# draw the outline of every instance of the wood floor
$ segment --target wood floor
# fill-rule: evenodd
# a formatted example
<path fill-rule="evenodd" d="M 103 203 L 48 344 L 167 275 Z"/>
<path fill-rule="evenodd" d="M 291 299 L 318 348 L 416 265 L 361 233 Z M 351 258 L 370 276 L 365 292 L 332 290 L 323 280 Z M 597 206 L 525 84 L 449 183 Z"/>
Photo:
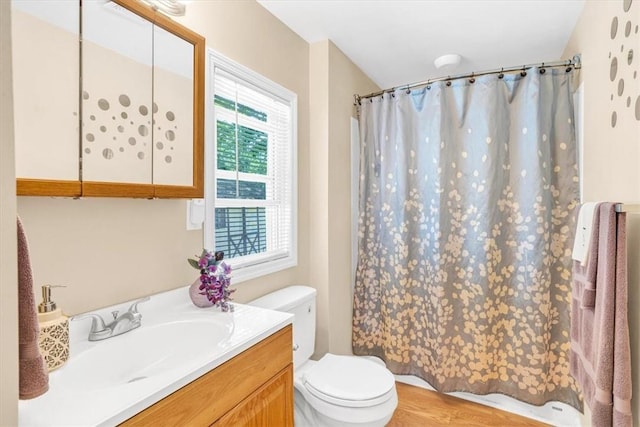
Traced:
<path fill-rule="evenodd" d="M 397 388 L 399 403 L 393 417 L 386 427 L 425 426 L 431 427 L 448 426 L 481 427 L 491 426 L 496 427 L 500 426 L 517 427 L 539 427 L 547 425 L 528 418 L 443 394 L 397 382 Z"/>

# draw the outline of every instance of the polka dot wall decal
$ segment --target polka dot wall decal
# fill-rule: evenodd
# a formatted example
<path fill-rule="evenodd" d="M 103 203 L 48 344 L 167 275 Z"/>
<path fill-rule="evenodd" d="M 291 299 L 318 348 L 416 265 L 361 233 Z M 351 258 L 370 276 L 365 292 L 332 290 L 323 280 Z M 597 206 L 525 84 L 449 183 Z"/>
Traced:
<path fill-rule="evenodd" d="M 143 125 L 140 125 L 138 128 L 138 133 L 142 136 L 146 136 L 149 134 L 149 130 L 148 130 L 147 126 Z"/>
<path fill-rule="evenodd" d="M 610 32 L 611 39 L 615 39 L 617 33 L 618 25 L 618 18 L 616 17 L 614 17 L 611 23 L 611 27 Z"/>
<path fill-rule="evenodd" d="M 125 94 L 121 94 L 119 97 L 119 102 L 122 106 L 126 107 L 130 106 L 131 102 L 129 97 Z"/>
<path fill-rule="evenodd" d="M 627 107 L 630 107 L 631 103 L 631 98 L 629 95 L 627 98 Z"/>
<path fill-rule="evenodd" d="M 124 131 L 124 126 L 120 125 L 117 128 L 117 130 L 121 133 L 125 132 Z"/>
<path fill-rule="evenodd" d="M 143 160 L 145 156 L 144 152 L 139 152 L 138 151 L 137 156 L 140 160 Z"/>
<path fill-rule="evenodd" d="M 629 36 L 631 33 L 632 25 L 630 21 L 627 21 L 626 25 L 625 26 L 625 37 L 629 37 Z"/>
<path fill-rule="evenodd" d="M 126 112 L 122 112 L 121 115 L 122 118 L 125 119 L 128 117 L 128 116 Z"/>
<path fill-rule="evenodd" d="M 146 116 L 148 113 L 148 108 L 144 105 L 140 105 L 138 109 L 140 114 L 144 116 Z"/>
<path fill-rule="evenodd" d="M 113 151 L 109 148 L 105 148 L 102 152 L 103 157 L 108 160 L 112 159 L 114 155 Z"/>
<path fill-rule="evenodd" d="M 621 96 L 623 94 L 624 90 L 624 80 L 622 79 L 620 79 L 618 83 L 618 96 Z"/>
<path fill-rule="evenodd" d="M 88 147 L 84 149 L 84 151 L 86 154 L 90 154 L 91 152 L 90 147 L 89 149 Z"/>
<path fill-rule="evenodd" d="M 96 119 L 95 115 L 90 115 L 90 120 L 95 120 Z"/>
<path fill-rule="evenodd" d="M 617 57 L 613 57 L 612 61 L 611 59 L 610 70 L 610 80 L 613 82 L 615 79 L 617 74 L 618 68 L 618 66 Z"/>
<path fill-rule="evenodd" d="M 128 140 L 129 144 L 133 146 L 136 145 L 136 141 L 137 142 L 135 138 L 134 137 L 130 137 Z"/>
<path fill-rule="evenodd" d="M 164 148 L 164 144 L 162 142 L 158 142 L 156 143 L 156 147 L 158 150 L 162 150 Z"/>
<path fill-rule="evenodd" d="M 633 61 L 634 52 L 633 49 L 630 49 L 627 56 L 627 62 L 630 66 Z"/>
<path fill-rule="evenodd" d="M 87 141 L 92 142 L 95 140 L 95 136 L 91 133 L 86 134 L 86 137 L 85 137 Z"/>
<path fill-rule="evenodd" d="M 613 93 L 612 95 L 611 93 L 610 98 L 613 102 L 614 97 Z"/>
<path fill-rule="evenodd" d="M 640 95 L 639 95 L 636 100 L 635 105 L 635 116 L 638 121 L 640 121 Z"/>
<path fill-rule="evenodd" d="M 624 50 L 624 45 L 621 45 L 621 47 L 620 51 L 623 52 Z"/>
<path fill-rule="evenodd" d="M 100 126 L 100 128 L 99 128 L 101 132 L 106 133 L 106 126 L 102 125 L 104 126 Z"/>
<path fill-rule="evenodd" d="M 158 107 L 156 103 L 154 102 L 152 105 L 152 111 L 154 114 L 158 112 Z"/>
<path fill-rule="evenodd" d="M 98 100 L 98 105 L 101 110 L 105 111 L 109 109 L 110 108 L 110 104 L 109 103 L 106 99 L 102 98 Z"/>
<path fill-rule="evenodd" d="M 171 121 L 175 120 L 175 115 L 172 111 L 168 111 L 166 114 L 166 116 L 167 120 Z"/>
<path fill-rule="evenodd" d="M 169 155 L 168 154 L 165 158 L 165 162 L 167 163 L 171 163 L 172 161 L 172 157 Z"/>
<path fill-rule="evenodd" d="M 626 12 L 628 12 L 630 9 L 632 2 L 632 0 L 623 0 L 623 10 Z"/>
<path fill-rule="evenodd" d="M 165 137 L 170 141 L 174 141 L 175 139 L 175 134 L 172 130 L 168 130 L 167 132 L 166 130 Z"/>
<path fill-rule="evenodd" d="M 617 121 L 617 113 L 614 111 L 611 116 L 611 126 L 613 129 L 616 125 Z"/>
<path fill-rule="evenodd" d="M 89 98 L 89 96 L 88 92 L 84 91 L 83 92 L 82 96 L 84 100 L 90 99 Z"/>
<path fill-rule="evenodd" d="M 124 148 L 122 147 L 120 147 L 119 150 L 120 152 L 124 152 Z"/>

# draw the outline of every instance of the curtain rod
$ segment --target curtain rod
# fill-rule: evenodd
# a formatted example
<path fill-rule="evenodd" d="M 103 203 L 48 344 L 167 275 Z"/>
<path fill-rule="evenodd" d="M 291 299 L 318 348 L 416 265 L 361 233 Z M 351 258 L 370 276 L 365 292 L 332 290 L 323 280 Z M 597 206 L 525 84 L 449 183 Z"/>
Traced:
<path fill-rule="evenodd" d="M 581 58 L 579 54 L 570 59 L 562 61 L 547 62 L 496 69 L 489 70 L 455 75 L 430 79 L 414 83 L 394 87 L 375 92 L 362 96 L 355 94 L 354 99 L 356 104 L 360 104 L 361 100 L 382 95 L 386 93 L 390 93 L 398 89 L 404 89 L 409 90 L 412 88 L 428 85 L 435 82 L 444 81 L 448 82 L 459 79 L 469 78 L 471 83 L 475 82 L 475 77 L 493 74 L 499 74 L 498 78 L 503 78 L 505 73 L 507 73 L 519 71 L 526 74 L 526 70 L 535 67 L 539 67 L 542 74 L 546 68 L 567 67 L 567 72 L 573 68 L 577 69 L 581 69 Z"/>

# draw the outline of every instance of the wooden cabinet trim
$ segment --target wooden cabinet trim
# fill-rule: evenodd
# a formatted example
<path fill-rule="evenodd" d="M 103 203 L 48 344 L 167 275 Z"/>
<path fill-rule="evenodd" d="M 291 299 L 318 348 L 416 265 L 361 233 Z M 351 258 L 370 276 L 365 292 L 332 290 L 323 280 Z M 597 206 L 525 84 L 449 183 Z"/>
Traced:
<path fill-rule="evenodd" d="M 211 425 L 287 367 L 292 364 L 292 325 L 287 326 L 238 355 L 141 412 L 123 423 L 124 426 L 140 426 Z"/>
<path fill-rule="evenodd" d="M 93 197 L 116 197 L 139 198 L 154 198 L 154 186 L 151 184 L 137 184 L 115 183 L 98 182 L 88 181 L 81 182 L 82 190 L 82 196 Z"/>
<path fill-rule="evenodd" d="M 17 178 L 16 183 L 16 195 L 21 196 L 50 196 L 73 197 L 79 197 L 82 193 L 81 183 L 77 181 L 49 180 L 39 179 Z"/>

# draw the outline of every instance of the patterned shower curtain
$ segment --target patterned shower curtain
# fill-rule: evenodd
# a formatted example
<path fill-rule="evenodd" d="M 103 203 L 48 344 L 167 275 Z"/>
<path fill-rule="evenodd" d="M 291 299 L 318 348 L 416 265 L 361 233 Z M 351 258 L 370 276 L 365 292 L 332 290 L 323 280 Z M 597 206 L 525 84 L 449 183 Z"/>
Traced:
<path fill-rule="evenodd" d="M 353 353 L 381 357 L 393 373 L 418 375 L 441 392 L 464 391 L 480 394 L 501 393 L 538 406 L 554 399 L 582 409 L 581 399 L 569 371 L 569 336 L 571 253 L 578 200 L 578 175 L 572 93 L 572 71 L 533 68 L 523 75 L 489 75 L 470 80 L 435 83 L 421 90 L 399 91 L 363 101 L 360 111 L 361 150 L 359 248 L 353 312 Z"/>

